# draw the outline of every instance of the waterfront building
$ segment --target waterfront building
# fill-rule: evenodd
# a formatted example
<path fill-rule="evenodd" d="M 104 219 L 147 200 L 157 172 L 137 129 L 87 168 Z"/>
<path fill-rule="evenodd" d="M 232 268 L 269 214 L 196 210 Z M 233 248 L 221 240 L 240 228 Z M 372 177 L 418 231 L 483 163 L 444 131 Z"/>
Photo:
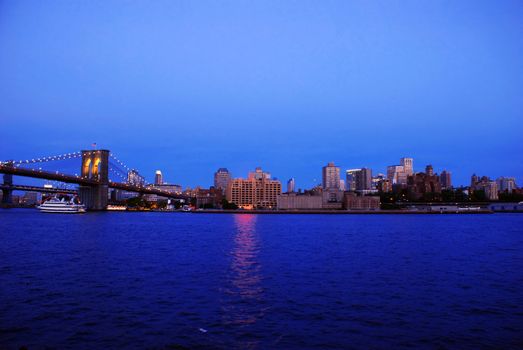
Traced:
<path fill-rule="evenodd" d="M 281 182 L 270 178 L 270 173 L 263 172 L 261 168 L 256 168 L 255 172 L 250 172 L 248 178 L 246 179 L 239 178 L 229 181 L 227 188 L 226 195 L 227 200 L 235 204 L 239 207 L 244 209 L 273 208 L 277 208 L 277 196 L 281 194 L 282 190 Z"/>
<path fill-rule="evenodd" d="M 380 196 L 369 196 L 357 195 L 351 192 L 345 192 L 343 199 L 343 208 L 347 210 L 380 210 Z"/>
<path fill-rule="evenodd" d="M 212 187 L 209 189 L 196 188 L 192 195 L 195 200 L 197 208 L 221 208 L 222 206 L 223 193 L 221 189 Z"/>
<path fill-rule="evenodd" d="M 163 176 L 161 171 L 159 170 L 158 169 L 155 173 L 155 179 L 154 184 L 157 185 L 162 185 L 163 183 Z"/>
<path fill-rule="evenodd" d="M 114 189 L 111 193 L 111 200 L 114 200 L 119 202 L 134 198 L 139 196 L 139 194 L 135 192 L 127 191 L 116 189 Z"/>
<path fill-rule="evenodd" d="M 332 210 L 337 209 L 341 209 L 343 205 L 343 196 L 344 192 L 340 190 L 335 189 L 332 189 L 328 190 L 323 190 L 322 193 L 322 208 L 325 209 L 330 209 Z"/>
<path fill-rule="evenodd" d="M 292 178 L 287 181 L 287 193 L 291 193 L 295 192 L 295 180 L 296 179 Z"/>
<path fill-rule="evenodd" d="M 227 168 L 219 168 L 214 174 L 214 186 L 216 189 L 220 189 L 223 193 L 227 189 L 227 185 L 231 179 L 232 177 L 231 173 L 229 172 Z"/>
<path fill-rule="evenodd" d="M 318 210 L 323 208 L 323 201 L 321 195 L 299 194 L 292 192 L 287 193 L 277 196 L 277 208 L 280 210 Z"/>
<path fill-rule="evenodd" d="M 330 163 L 322 168 L 322 183 L 323 189 L 332 190 L 340 190 L 340 168 L 335 166 L 334 162 L 330 162 Z"/>
<path fill-rule="evenodd" d="M 451 173 L 446 171 L 447 170 L 443 170 L 440 175 L 440 181 L 442 190 L 443 189 L 451 189 L 452 187 L 451 177 Z"/>

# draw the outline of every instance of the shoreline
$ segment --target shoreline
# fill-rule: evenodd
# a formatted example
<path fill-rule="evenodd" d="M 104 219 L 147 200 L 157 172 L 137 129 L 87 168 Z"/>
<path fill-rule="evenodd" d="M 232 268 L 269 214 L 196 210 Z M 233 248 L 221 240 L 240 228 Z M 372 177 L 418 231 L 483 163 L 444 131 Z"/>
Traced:
<path fill-rule="evenodd" d="M 436 214 L 493 214 L 494 212 L 489 210 L 467 211 L 418 211 L 396 210 L 322 210 L 194 210 L 186 213 L 201 214 L 266 214 L 279 215 L 290 214 L 292 215 L 309 214 L 346 215 L 363 214 L 368 215 L 372 215 L 374 214 L 379 215 L 392 214 L 396 215 L 415 214 L 427 214 L 431 215 Z"/>

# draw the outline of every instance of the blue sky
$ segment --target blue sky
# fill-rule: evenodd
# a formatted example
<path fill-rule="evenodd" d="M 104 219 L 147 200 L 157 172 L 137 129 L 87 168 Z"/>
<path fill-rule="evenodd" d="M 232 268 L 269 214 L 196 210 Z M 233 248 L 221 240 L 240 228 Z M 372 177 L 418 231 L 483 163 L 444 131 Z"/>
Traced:
<path fill-rule="evenodd" d="M 398 163 L 401 156 L 413 156 L 416 171 L 431 163 L 436 171 L 451 170 L 456 184 L 467 183 L 472 172 L 493 177 L 514 175 L 523 186 L 523 97 L 523 3 L 519 1 L 74 1 L 5 1 L 0 1 L 0 159 L 27 158 L 71 152 L 90 147 L 92 141 L 109 150 L 152 180 L 155 169 L 161 169 L 167 181 L 189 186 L 211 185 L 213 173 L 218 167 L 228 167 L 236 177 L 244 176 L 256 166 L 261 166 L 283 181 L 295 176 L 298 188 L 310 187 L 321 178 L 321 167 L 331 160 L 345 169 L 366 166 L 383 173 L 387 165 Z"/>

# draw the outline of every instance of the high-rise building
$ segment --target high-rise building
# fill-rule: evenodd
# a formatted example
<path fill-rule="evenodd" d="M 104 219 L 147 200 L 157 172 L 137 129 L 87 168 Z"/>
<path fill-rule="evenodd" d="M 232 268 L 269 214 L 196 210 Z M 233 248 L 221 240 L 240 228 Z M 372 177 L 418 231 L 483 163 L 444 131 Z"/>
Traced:
<path fill-rule="evenodd" d="M 514 177 L 499 177 L 496 181 L 498 186 L 498 190 L 502 192 L 512 193 L 517 187 Z"/>
<path fill-rule="evenodd" d="M 479 177 L 475 174 L 474 173 L 471 177 L 471 181 L 470 185 L 471 189 L 475 190 L 475 187 L 479 181 Z"/>
<path fill-rule="evenodd" d="M 400 159 L 400 165 L 393 165 L 387 167 L 387 179 L 393 184 L 407 184 L 407 177 L 413 175 L 413 159 L 404 157 Z"/>
<path fill-rule="evenodd" d="M 404 171 L 407 175 L 408 176 L 413 175 L 413 158 L 407 158 L 405 157 L 400 159 L 400 165 L 403 166 L 404 170 Z"/>
<path fill-rule="evenodd" d="M 361 169 L 357 168 L 359 169 L 350 169 L 346 170 L 346 190 L 349 191 L 355 191 L 356 189 L 356 176 L 359 171 L 361 171 Z"/>
<path fill-rule="evenodd" d="M 139 174 L 137 170 L 133 169 L 132 169 L 128 171 L 127 176 L 127 183 L 131 185 L 138 186 L 143 186 L 145 183 L 145 178 Z"/>
<path fill-rule="evenodd" d="M 484 187 L 485 195 L 488 200 L 498 200 L 498 187 L 496 182 L 494 181 L 488 181 L 488 182 Z"/>
<path fill-rule="evenodd" d="M 270 179 L 270 174 L 262 171 L 261 168 L 256 168 L 255 172 L 250 172 L 248 179 L 241 179 L 241 178 L 230 180 L 227 187 L 226 196 L 227 200 L 244 209 L 269 208 L 276 208 L 277 204 L 277 196 L 281 194 L 281 181 Z"/>
<path fill-rule="evenodd" d="M 452 188 L 451 175 L 451 173 L 446 171 L 447 170 L 443 170 L 440 175 L 440 181 L 442 189 L 448 189 Z"/>
<path fill-rule="evenodd" d="M 214 174 L 214 187 L 217 189 L 221 189 L 223 193 L 227 189 L 227 185 L 228 183 L 231 179 L 232 178 L 230 173 L 227 168 L 219 168 Z"/>
<path fill-rule="evenodd" d="M 154 184 L 157 185 L 162 185 L 163 183 L 163 176 L 161 171 L 159 170 L 158 169 L 155 173 L 155 179 Z"/>
<path fill-rule="evenodd" d="M 406 183 L 406 177 L 405 172 L 403 166 L 399 165 L 389 165 L 387 168 L 387 178 L 390 182 L 393 185 L 401 183 Z"/>
<path fill-rule="evenodd" d="M 473 174 L 471 178 L 471 187 L 470 185 L 472 191 L 484 191 L 485 195 L 488 200 L 498 200 L 498 183 L 495 181 L 491 181 L 489 177 L 483 176 L 480 178 L 474 174 Z"/>
<path fill-rule="evenodd" d="M 323 189 L 334 189 L 339 190 L 340 186 L 340 168 L 335 166 L 336 165 L 332 162 L 331 162 L 327 164 L 329 165 L 323 167 L 322 170 L 322 183 Z"/>
<path fill-rule="evenodd" d="M 295 192 L 295 180 L 296 179 L 292 178 L 287 181 L 287 193 L 291 193 Z"/>
<path fill-rule="evenodd" d="M 346 191 L 346 184 L 345 180 L 341 179 L 340 180 L 340 191 Z"/>
<path fill-rule="evenodd" d="M 425 169 L 425 171 L 426 175 L 431 176 L 435 175 L 434 174 L 434 170 L 432 165 L 427 165 Z"/>
<path fill-rule="evenodd" d="M 346 179 L 348 186 L 347 185 L 348 190 L 353 191 L 368 191 L 372 190 L 372 170 L 368 168 L 362 168 L 358 169 L 350 169 L 346 171 Z"/>
<path fill-rule="evenodd" d="M 356 175 L 356 190 L 359 191 L 370 191 L 372 188 L 372 170 L 368 168 L 362 168 Z"/>

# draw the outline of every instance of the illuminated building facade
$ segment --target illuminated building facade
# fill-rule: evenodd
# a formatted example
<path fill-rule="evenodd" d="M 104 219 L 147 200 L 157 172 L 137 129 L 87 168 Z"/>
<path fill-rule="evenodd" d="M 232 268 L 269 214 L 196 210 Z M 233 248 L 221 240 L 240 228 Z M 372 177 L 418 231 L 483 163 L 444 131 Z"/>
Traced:
<path fill-rule="evenodd" d="M 322 183 L 323 189 L 330 190 L 340 190 L 340 168 L 335 166 L 334 162 L 330 162 L 330 163 L 322 168 Z"/>
<path fill-rule="evenodd" d="M 223 193 L 227 189 L 227 185 L 228 183 L 231 179 L 231 173 L 229 172 L 227 168 L 219 168 L 214 174 L 214 186 L 216 189 L 220 189 Z"/>
<path fill-rule="evenodd" d="M 154 184 L 157 185 L 162 185 L 163 183 L 163 176 L 161 171 L 159 170 L 158 169 L 155 173 L 155 179 Z"/>
<path fill-rule="evenodd" d="M 282 186 L 280 181 L 271 179 L 269 173 L 263 172 L 261 168 L 256 168 L 255 172 L 250 172 L 248 179 L 237 178 L 229 181 L 227 188 L 226 195 L 227 200 L 235 204 L 239 207 L 245 209 L 268 209 L 277 207 L 277 196 L 282 193 Z"/>

